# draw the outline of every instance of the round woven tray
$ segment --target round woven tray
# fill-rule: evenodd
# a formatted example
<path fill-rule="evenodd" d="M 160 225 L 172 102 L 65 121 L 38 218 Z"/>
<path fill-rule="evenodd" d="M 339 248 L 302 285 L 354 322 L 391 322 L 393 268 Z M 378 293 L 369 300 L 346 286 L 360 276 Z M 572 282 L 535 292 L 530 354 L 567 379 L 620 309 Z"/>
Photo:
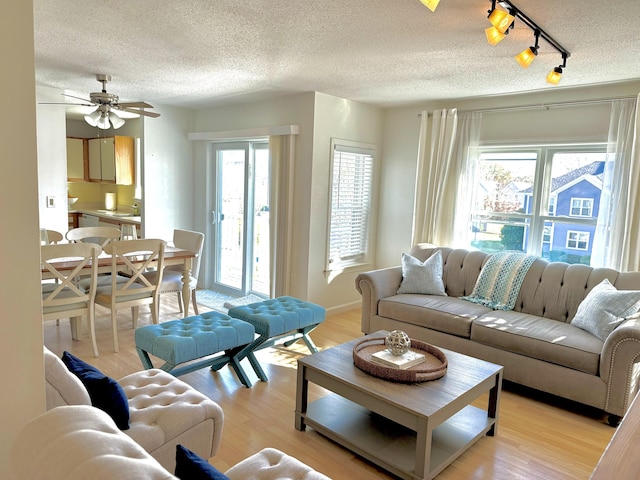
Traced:
<path fill-rule="evenodd" d="M 425 361 L 412 367 L 405 369 L 396 369 L 383 366 L 371 362 L 370 358 L 373 353 L 386 349 L 384 338 L 366 338 L 355 345 L 353 349 L 353 356 L 354 364 L 362 370 L 374 376 L 388 380 L 407 383 L 412 383 L 435 380 L 442 377 L 446 372 L 448 364 L 445 354 L 440 350 L 432 345 L 416 340 L 411 339 L 411 344 L 412 350 L 417 351 L 425 355 Z"/>

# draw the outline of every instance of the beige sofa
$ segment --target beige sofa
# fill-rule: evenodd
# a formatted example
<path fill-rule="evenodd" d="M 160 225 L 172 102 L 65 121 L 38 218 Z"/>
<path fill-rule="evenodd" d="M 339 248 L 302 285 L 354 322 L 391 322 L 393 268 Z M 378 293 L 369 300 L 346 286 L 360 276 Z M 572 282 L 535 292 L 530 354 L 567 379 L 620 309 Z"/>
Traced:
<path fill-rule="evenodd" d="M 601 409 L 609 414 L 609 422 L 615 426 L 624 414 L 638 389 L 638 377 L 640 370 L 640 322 L 636 316 L 625 321 L 603 341 L 592 334 L 571 324 L 579 305 L 593 287 L 607 278 L 618 290 L 640 290 L 640 272 L 622 273 L 608 269 L 536 259 L 527 272 L 513 310 L 499 311 L 459 298 L 471 294 L 488 255 L 482 252 L 437 247 L 420 243 L 412 248 L 410 254 L 423 262 L 437 250 L 441 251 L 443 259 L 443 279 L 447 296 L 396 293 L 402 281 L 402 270 L 400 266 L 363 273 L 356 278 L 356 287 L 362 296 L 362 332 L 366 334 L 379 330 L 405 330 L 411 337 L 504 366 L 504 379 Z"/>

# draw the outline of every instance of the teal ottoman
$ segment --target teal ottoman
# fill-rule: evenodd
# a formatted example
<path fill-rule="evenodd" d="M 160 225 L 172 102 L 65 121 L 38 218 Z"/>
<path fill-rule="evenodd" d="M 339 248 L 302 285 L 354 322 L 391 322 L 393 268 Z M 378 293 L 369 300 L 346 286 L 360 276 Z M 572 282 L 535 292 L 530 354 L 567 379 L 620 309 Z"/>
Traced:
<path fill-rule="evenodd" d="M 318 305 L 289 296 L 282 296 L 276 298 L 241 306 L 231 308 L 228 312 L 229 316 L 242 320 L 253 325 L 258 336 L 254 341 L 235 354 L 234 359 L 238 363 L 247 356 L 257 376 L 263 381 L 268 381 L 267 377 L 254 355 L 255 351 L 272 346 L 278 342 L 288 346 L 301 338 L 312 353 L 317 352 L 317 348 L 309 336 L 310 332 L 325 320 L 326 312 L 324 308 Z"/>
<path fill-rule="evenodd" d="M 251 324 L 218 312 L 207 312 L 199 315 L 141 327 L 135 330 L 135 340 L 136 348 L 144 368 L 149 369 L 154 367 L 150 359 L 149 354 L 166 361 L 160 368 L 165 371 L 177 376 L 208 366 L 217 371 L 227 364 L 231 365 L 242 383 L 248 387 L 252 386 L 235 355 L 255 339 L 255 329 Z"/>

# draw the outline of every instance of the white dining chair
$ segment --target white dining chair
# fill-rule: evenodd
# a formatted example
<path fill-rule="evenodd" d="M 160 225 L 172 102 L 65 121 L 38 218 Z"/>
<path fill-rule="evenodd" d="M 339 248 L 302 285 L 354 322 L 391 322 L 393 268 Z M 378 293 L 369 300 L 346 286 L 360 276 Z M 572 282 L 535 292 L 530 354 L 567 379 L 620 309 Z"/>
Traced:
<path fill-rule="evenodd" d="M 70 230 L 66 233 L 66 237 L 69 242 L 93 243 L 98 245 L 103 249 L 110 243 L 121 239 L 121 233 L 120 229 L 114 227 L 96 226 L 88 226 L 86 227 L 78 227 Z M 98 275 L 98 287 L 111 285 L 111 273 Z M 128 279 L 128 275 L 122 275 L 118 273 L 115 280 L 119 283 L 125 283 Z M 80 286 L 87 286 L 87 280 L 80 280 Z"/>
<path fill-rule="evenodd" d="M 204 234 L 200 232 L 179 229 L 175 229 L 173 235 L 173 244 L 175 247 L 194 252 L 195 256 L 192 261 L 191 272 L 189 278 L 189 287 L 191 295 L 191 302 L 193 306 L 195 314 L 199 315 L 196 299 L 196 291 L 200 267 L 201 256 L 204 242 Z M 180 265 L 171 265 L 165 267 L 159 289 L 159 295 L 170 293 L 177 293 L 179 309 L 180 313 L 184 310 L 182 298 L 183 278 L 183 274 L 184 268 Z M 156 280 L 157 275 L 157 271 L 151 271 L 144 274 L 147 278 Z"/>
<path fill-rule="evenodd" d="M 94 356 L 98 358 L 98 350 L 95 331 L 95 322 L 94 303 L 96 292 L 97 269 L 98 265 L 97 259 L 101 251 L 100 247 L 94 244 L 81 244 L 68 243 L 41 246 L 41 260 L 43 272 L 57 283 L 42 283 L 42 305 L 43 321 L 64 318 L 70 318 L 71 331 L 73 339 L 79 339 L 81 331 L 81 320 L 84 315 L 88 320 L 88 326 L 93 348 Z M 87 276 L 87 268 L 89 269 L 88 288 L 80 287 L 78 283 L 81 274 Z"/>
<path fill-rule="evenodd" d="M 149 305 L 153 323 L 157 324 L 159 320 L 158 297 L 158 283 L 163 279 L 161 274 L 154 279 L 148 279 L 143 274 L 150 268 L 155 268 L 161 273 L 164 268 L 164 257 L 165 241 L 158 239 L 139 239 L 111 242 L 105 246 L 104 251 L 111 255 L 111 271 L 112 281 L 109 286 L 98 286 L 95 301 L 96 303 L 111 310 L 111 317 L 114 347 L 115 352 L 119 352 L 118 337 L 117 310 L 123 308 L 131 308 L 132 321 L 133 329 L 137 326 L 138 313 L 140 305 Z M 117 283 L 116 277 L 119 270 L 124 268 L 131 274 L 125 283 Z"/>
<path fill-rule="evenodd" d="M 121 233 L 119 229 L 114 227 L 97 226 L 93 227 L 79 227 L 71 229 L 66 234 L 67 241 L 76 243 L 81 242 L 86 243 L 86 242 L 99 244 L 103 249 L 109 243 L 120 239 Z"/>

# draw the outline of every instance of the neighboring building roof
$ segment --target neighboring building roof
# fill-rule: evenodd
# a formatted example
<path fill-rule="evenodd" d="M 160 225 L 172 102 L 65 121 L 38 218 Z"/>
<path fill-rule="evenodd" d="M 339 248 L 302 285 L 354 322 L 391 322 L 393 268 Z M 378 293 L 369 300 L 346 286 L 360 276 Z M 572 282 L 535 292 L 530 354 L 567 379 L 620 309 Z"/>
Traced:
<path fill-rule="evenodd" d="M 605 161 L 597 161 L 571 171 L 563 175 L 553 178 L 552 177 L 551 193 L 553 193 L 570 183 L 573 182 L 581 177 L 588 176 L 594 176 L 601 179 L 604 169 Z M 520 192 L 530 194 L 533 192 L 533 186 Z"/>

